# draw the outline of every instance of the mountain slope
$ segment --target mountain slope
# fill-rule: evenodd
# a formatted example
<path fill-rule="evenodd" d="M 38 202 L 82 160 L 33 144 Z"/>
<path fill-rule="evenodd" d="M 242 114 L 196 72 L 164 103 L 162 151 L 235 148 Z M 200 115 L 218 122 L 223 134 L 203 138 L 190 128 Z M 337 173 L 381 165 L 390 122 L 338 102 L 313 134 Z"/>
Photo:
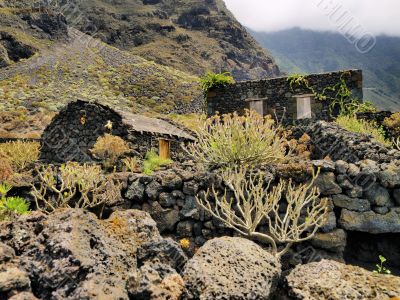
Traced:
<path fill-rule="evenodd" d="M 280 72 L 272 57 L 259 45 L 229 11 L 222 0 L 84 0 L 62 0 L 60 1 L 51 1 L 59 4 L 51 10 L 61 10 L 69 22 L 69 25 L 98 38 L 109 44 L 128 51 L 161 64 L 170 66 L 183 71 L 202 76 L 206 70 L 223 71 L 230 71 L 237 80 L 254 79 L 277 76 Z"/>
<path fill-rule="evenodd" d="M 117 49 L 65 25 L 62 15 L 49 15 L 48 13 L 17 10 L 11 11 L 0 8 L 0 45 L 3 49 L 2 60 L 4 65 L 0 70 L 0 137 L 5 137 L 15 134 L 22 135 L 32 132 L 40 132 L 55 112 L 69 102 L 77 99 L 98 101 L 123 110 L 154 114 L 158 112 L 167 113 L 171 112 L 182 113 L 199 111 L 202 106 L 202 96 L 197 77 L 169 67 L 156 64 L 131 53 Z M 43 19 L 45 24 L 56 22 L 61 23 L 58 29 L 54 26 L 49 27 L 54 31 L 48 32 L 43 31 Z"/>
<path fill-rule="evenodd" d="M 288 73 L 311 73 L 332 71 L 341 69 L 358 68 L 363 70 L 364 74 L 364 96 L 366 100 L 370 100 L 377 104 L 381 109 L 400 110 L 400 38 L 382 36 L 378 36 L 376 45 L 369 53 L 363 54 L 359 53 L 355 47 L 339 34 L 330 32 L 318 32 L 298 29 L 298 28 L 272 33 L 252 32 L 256 39 L 265 47 L 269 49 L 276 59 L 282 70 Z"/>

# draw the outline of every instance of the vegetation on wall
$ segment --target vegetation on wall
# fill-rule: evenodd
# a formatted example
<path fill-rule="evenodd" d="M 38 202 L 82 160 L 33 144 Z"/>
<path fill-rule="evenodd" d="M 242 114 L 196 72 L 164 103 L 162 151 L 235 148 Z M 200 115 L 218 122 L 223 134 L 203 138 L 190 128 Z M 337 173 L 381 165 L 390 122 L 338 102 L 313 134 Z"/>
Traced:
<path fill-rule="evenodd" d="M 172 163 L 172 160 L 168 159 L 164 159 L 159 156 L 156 152 L 152 151 L 151 151 L 146 154 L 145 160 L 143 163 L 143 170 L 144 174 L 149 175 L 151 175 L 157 170 L 164 166 L 166 166 Z"/>
<path fill-rule="evenodd" d="M 196 197 L 200 206 L 228 227 L 233 229 L 242 235 L 271 245 L 272 252 L 275 256 L 280 257 L 287 252 L 294 243 L 305 241 L 312 238 L 321 226 L 325 224 L 328 211 L 328 203 L 325 199 L 319 200 L 319 190 L 313 184 L 316 176 L 307 184 L 296 186 L 291 181 L 287 182 L 282 180 L 270 190 L 269 183 L 266 187 L 263 173 L 244 168 L 226 169 L 222 176 L 230 191 L 233 192 L 234 198 L 227 196 L 227 189 L 223 195 L 217 192 L 214 186 L 208 189 L 205 195 Z M 269 230 L 263 233 L 258 230 L 260 223 L 265 219 Z M 281 210 L 284 198 L 287 204 L 284 214 Z M 279 250 L 278 245 L 284 245 L 283 249 Z"/>
<path fill-rule="evenodd" d="M 229 72 L 217 73 L 211 72 L 207 72 L 205 75 L 200 78 L 200 84 L 205 98 L 207 98 L 208 93 L 210 89 L 224 86 L 235 83 L 234 79 Z"/>
<path fill-rule="evenodd" d="M 197 162 L 204 165 L 209 168 L 229 167 L 233 168 L 237 166 L 246 165 L 251 166 L 262 165 L 282 161 L 285 157 L 285 149 L 283 145 L 286 141 L 284 136 L 280 129 L 274 126 L 274 122 L 269 116 L 263 117 L 253 111 L 246 111 L 244 115 L 240 116 L 236 113 L 221 116 L 217 115 L 206 120 L 201 127 L 197 128 L 197 142 L 184 146 L 185 151 Z"/>
<path fill-rule="evenodd" d="M 341 115 L 335 120 L 340 126 L 349 131 L 373 136 L 376 140 L 387 146 L 391 146 L 391 142 L 387 140 L 386 141 L 384 129 L 378 126 L 373 122 L 369 122 L 361 119 L 357 119 L 355 116 L 345 115 Z"/>

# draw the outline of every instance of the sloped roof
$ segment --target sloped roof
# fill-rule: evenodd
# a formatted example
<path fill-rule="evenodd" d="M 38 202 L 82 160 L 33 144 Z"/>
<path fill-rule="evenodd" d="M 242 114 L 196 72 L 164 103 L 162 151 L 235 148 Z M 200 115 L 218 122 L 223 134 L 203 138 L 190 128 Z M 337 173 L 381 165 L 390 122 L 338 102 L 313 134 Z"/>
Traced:
<path fill-rule="evenodd" d="M 124 123 L 132 127 L 133 130 L 139 132 L 147 132 L 156 134 L 173 136 L 185 139 L 194 140 L 196 139 L 194 137 L 184 130 L 179 128 L 168 122 L 160 119 L 152 118 L 141 115 L 130 113 L 118 111 L 118 112 L 122 117 Z"/>

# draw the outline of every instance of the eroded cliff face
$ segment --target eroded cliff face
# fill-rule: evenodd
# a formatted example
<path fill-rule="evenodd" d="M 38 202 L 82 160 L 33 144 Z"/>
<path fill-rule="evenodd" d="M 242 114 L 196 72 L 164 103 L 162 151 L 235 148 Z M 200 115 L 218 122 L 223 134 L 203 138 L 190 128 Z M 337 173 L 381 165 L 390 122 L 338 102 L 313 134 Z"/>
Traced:
<path fill-rule="evenodd" d="M 207 70 L 219 71 L 230 71 L 237 80 L 258 79 L 277 76 L 281 73 L 272 56 L 263 49 L 229 11 L 222 0 L 74 0 L 51 1 L 39 0 L 46 6 L 50 5 L 52 10 L 61 10 L 69 25 L 98 38 L 109 44 L 132 52 L 145 58 L 192 74 L 201 75 Z"/>

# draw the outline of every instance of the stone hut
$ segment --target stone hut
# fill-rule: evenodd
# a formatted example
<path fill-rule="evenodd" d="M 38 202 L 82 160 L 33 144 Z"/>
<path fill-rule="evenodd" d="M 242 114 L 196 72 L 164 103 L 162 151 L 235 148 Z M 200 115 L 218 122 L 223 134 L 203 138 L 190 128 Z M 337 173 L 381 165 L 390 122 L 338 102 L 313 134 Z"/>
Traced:
<path fill-rule="evenodd" d="M 279 122 L 287 123 L 291 124 L 294 120 L 303 119 L 329 120 L 330 116 L 329 108 L 332 103 L 332 100 L 320 100 L 316 96 L 322 94 L 328 96 L 327 99 L 334 98 L 338 92 L 339 87 L 343 82 L 351 92 L 351 97 L 363 102 L 363 78 L 361 70 L 348 70 L 344 71 L 309 75 L 304 77 L 308 84 L 291 84 L 289 77 L 283 77 L 268 79 L 257 81 L 245 81 L 219 88 L 210 89 L 207 100 L 208 116 L 218 113 L 223 114 L 235 112 L 243 113 L 245 109 L 254 109 L 262 115 L 271 115 L 277 118 Z M 336 87 L 336 90 L 331 88 Z"/>
<path fill-rule="evenodd" d="M 41 159 L 48 162 L 59 163 L 70 161 L 86 162 L 92 160 L 90 150 L 94 145 L 99 137 L 108 133 L 122 138 L 133 145 L 134 150 L 143 156 L 149 151 L 153 149 L 158 149 L 162 152 L 164 157 L 171 156 L 172 159 L 177 159 L 181 152 L 180 143 L 192 141 L 195 139 L 190 133 L 174 124 L 164 120 L 146 117 L 141 115 L 118 111 L 97 103 L 78 100 L 69 104 L 60 111 L 44 131 L 42 136 Z"/>

